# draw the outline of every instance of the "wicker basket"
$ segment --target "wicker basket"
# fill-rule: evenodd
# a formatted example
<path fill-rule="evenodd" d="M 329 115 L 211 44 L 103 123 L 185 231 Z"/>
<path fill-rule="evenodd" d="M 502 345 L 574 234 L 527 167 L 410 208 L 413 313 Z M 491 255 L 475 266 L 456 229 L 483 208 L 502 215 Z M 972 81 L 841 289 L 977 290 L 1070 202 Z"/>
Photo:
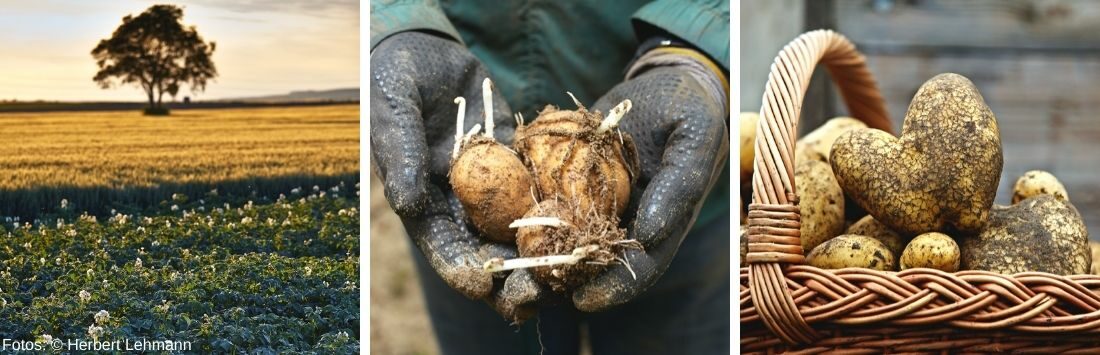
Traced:
<path fill-rule="evenodd" d="M 875 128 L 891 131 L 882 98 L 862 56 L 846 38 L 832 31 L 820 30 L 803 34 L 782 49 L 772 66 L 765 92 L 757 134 L 753 180 L 753 199 L 748 212 L 748 253 L 745 259 L 749 266 L 740 270 L 741 352 L 746 353 L 948 353 L 1061 353 L 1100 354 L 1100 276 L 1087 275 L 1064 276 L 1033 272 L 1008 276 L 980 271 L 943 272 L 931 269 L 912 269 L 900 272 L 884 272 L 866 269 L 825 270 L 805 265 L 799 235 L 800 219 L 794 180 L 794 146 L 803 96 L 816 63 L 824 64 L 839 88 L 851 114 Z"/>

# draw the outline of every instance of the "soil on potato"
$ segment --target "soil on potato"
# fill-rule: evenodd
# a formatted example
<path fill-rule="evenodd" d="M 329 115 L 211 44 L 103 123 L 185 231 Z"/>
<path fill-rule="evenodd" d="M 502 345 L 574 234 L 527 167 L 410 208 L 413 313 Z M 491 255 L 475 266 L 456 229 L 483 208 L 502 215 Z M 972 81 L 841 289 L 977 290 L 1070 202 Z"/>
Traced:
<path fill-rule="evenodd" d="M 577 222 L 575 227 L 559 228 L 540 228 L 537 233 L 542 232 L 530 247 L 520 251 L 525 256 L 570 255 L 576 248 L 592 245 L 597 245 L 599 249 L 588 254 L 585 261 L 572 265 L 558 265 L 534 268 L 535 275 L 541 282 L 545 282 L 558 292 L 568 292 L 590 280 L 619 258 L 624 248 L 641 248 L 635 243 L 623 243 L 626 234 L 624 229 L 618 228 L 618 218 L 603 216 L 593 210 L 589 215 L 576 218 L 565 218 Z M 575 207 L 564 207 L 565 210 L 575 210 Z"/>

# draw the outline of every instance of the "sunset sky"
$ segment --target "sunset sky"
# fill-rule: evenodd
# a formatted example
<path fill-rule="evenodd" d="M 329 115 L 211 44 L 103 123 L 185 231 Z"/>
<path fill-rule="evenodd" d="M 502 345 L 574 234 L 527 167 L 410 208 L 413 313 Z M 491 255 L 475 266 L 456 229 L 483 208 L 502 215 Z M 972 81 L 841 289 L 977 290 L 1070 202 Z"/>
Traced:
<path fill-rule="evenodd" d="M 121 101 L 141 101 L 145 97 L 136 85 L 102 90 L 92 79 L 98 69 L 90 53 L 99 40 L 109 37 L 127 14 L 137 15 L 153 4 L 166 3 L 184 6 L 184 25 L 195 25 L 205 40 L 218 43 L 213 59 L 220 75 L 201 93 L 192 96 L 188 87 L 181 88 L 179 99 L 188 94 L 197 100 L 269 95 L 299 90 L 318 90 L 359 87 L 359 4 L 357 0 L 331 0 L 325 1 L 281 0 L 97 1 L 50 0 L 28 1 L 0 0 L 0 100 Z"/>

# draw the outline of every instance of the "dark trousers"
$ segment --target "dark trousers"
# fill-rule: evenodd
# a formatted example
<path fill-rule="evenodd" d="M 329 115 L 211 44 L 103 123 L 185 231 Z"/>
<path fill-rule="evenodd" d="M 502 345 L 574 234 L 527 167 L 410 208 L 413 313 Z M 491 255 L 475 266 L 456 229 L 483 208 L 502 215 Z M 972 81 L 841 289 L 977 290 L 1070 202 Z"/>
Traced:
<path fill-rule="evenodd" d="M 484 302 L 467 299 L 446 285 L 430 266 L 418 250 L 413 252 L 434 331 L 443 354 L 538 354 L 545 348 L 544 354 L 578 354 L 581 330 L 586 329 L 594 355 L 617 354 L 728 354 L 730 350 L 730 227 L 728 214 L 688 234 L 669 268 L 656 284 L 629 303 L 601 313 L 585 313 L 577 311 L 569 304 L 542 308 L 537 317 L 529 320 L 521 327 L 512 326 Z"/>

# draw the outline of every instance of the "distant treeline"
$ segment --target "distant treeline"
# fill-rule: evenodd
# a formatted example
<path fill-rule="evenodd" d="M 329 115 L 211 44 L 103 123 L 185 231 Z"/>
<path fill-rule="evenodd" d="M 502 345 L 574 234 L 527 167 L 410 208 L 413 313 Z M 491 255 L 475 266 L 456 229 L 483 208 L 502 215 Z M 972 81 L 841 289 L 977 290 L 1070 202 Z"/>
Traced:
<path fill-rule="evenodd" d="M 130 110 L 143 110 L 148 104 L 137 102 L 60 102 L 38 101 L 0 101 L 0 113 L 37 112 L 66 111 L 107 111 Z M 358 104 L 359 100 L 312 100 L 308 101 L 280 102 L 236 101 L 204 101 L 185 103 L 180 102 L 166 103 L 165 106 L 172 110 L 235 108 L 275 107 L 287 107 L 318 106 L 344 104 Z"/>

